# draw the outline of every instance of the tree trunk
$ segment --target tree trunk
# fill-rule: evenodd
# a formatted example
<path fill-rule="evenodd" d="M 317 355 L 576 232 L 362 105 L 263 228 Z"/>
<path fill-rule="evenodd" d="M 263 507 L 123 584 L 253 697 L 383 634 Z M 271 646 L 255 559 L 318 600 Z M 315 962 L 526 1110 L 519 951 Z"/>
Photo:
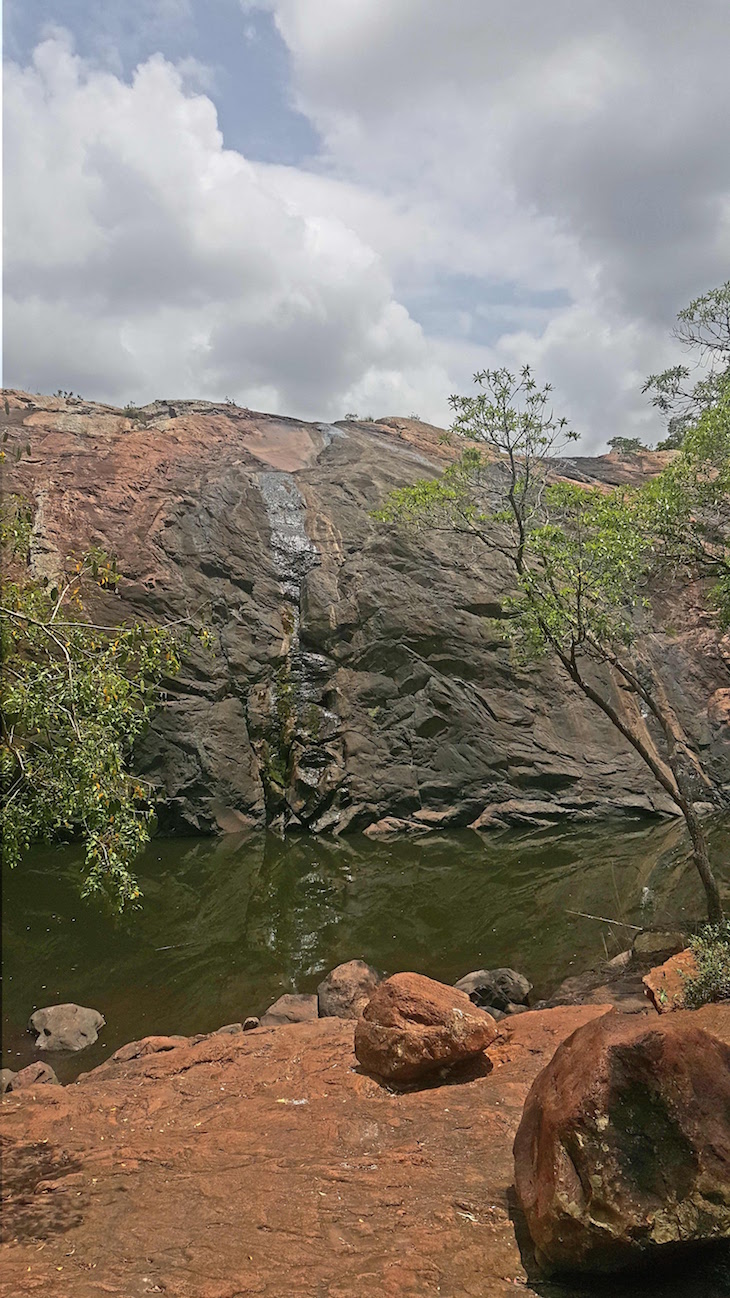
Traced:
<path fill-rule="evenodd" d="M 706 897 L 709 922 L 717 923 L 723 919 L 723 909 L 718 886 L 710 864 L 706 837 L 699 818 L 696 813 L 692 802 L 683 798 L 679 805 L 686 823 L 692 845 L 692 858 L 703 885 Z"/>
<path fill-rule="evenodd" d="M 611 702 L 583 677 L 576 663 L 557 650 L 557 655 L 568 674 L 590 701 L 597 705 L 638 752 L 658 782 L 667 792 L 681 812 L 687 826 L 692 846 L 692 858 L 705 892 L 709 922 L 718 923 L 723 917 L 723 909 L 717 882 L 711 868 L 705 833 L 694 808 L 691 786 L 683 768 L 682 756 L 683 746 L 679 744 L 675 728 L 655 699 L 651 698 L 652 711 L 662 727 L 667 744 L 667 758 L 668 768 L 661 763 L 644 739 L 618 712 Z"/>

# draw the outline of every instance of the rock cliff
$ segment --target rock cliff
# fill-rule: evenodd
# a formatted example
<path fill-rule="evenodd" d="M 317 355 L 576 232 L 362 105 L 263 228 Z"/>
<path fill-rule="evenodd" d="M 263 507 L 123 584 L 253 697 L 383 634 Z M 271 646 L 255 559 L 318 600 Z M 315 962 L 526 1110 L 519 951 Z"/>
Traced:
<path fill-rule="evenodd" d="M 632 751 L 549 662 L 528 670 L 517 668 L 495 629 L 510 582 L 506 567 L 468 538 L 413 535 L 376 523 L 370 515 L 391 488 L 439 471 L 454 453 L 439 429 L 410 420 L 320 425 L 197 401 L 158 402 L 137 411 L 8 391 L 3 423 L 12 441 L 29 442 L 31 454 L 6 466 L 6 489 L 23 492 L 36 508 L 30 561 L 36 573 L 55 573 L 63 557 L 94 543 L 117 555 L 124 578 L 118 597 L 101 596 L 104 617 L 170 619 L 196 613 L 214 628 L 215 654 L 190 653 L 137 757 L 138 768 L 159 783 L 159 820 L 163 831 L 207 831 L 268 823 L 324 831 L 552 822 L 559 818 L 667 812 L 672 808 Z M 672 700 L 717 782 L 727 782 L 730 764 L 727 712 L 729 651 L 693 606 L 692 592 L 673 598 L 671 633 L 651 636 L 650 652 L 661 660 Z M 663 456 L 572 460 L 561 471 L 580 482 L 611 484 L 657 470 Z"/>

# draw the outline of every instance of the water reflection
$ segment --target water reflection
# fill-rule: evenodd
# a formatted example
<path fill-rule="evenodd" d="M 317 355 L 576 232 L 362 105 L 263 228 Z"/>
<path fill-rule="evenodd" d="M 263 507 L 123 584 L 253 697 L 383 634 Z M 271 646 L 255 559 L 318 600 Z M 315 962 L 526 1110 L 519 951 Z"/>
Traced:
<path fill-rule="evenodd" d="M 139 864 L 145 902 L 142 912 L 115 923 L 79 901 L 73 885 L 80 857 L 72 850 L 38 852 L 6 881 L 3 912 L 5 981 L 4 1012 L 4 1063 L 16 1068 L 36 1057 L 24 1024 L 36 1006 L 70 999 L 103 1011 L 108 1025 L 96 1046 L 77 1057 L 52 1059 L 63 1081 L 92 1066 L 123 1042 L 146 1034 L 205 1031 L 260 1011 L 284 990 L 313 990 L 325 970 L 358 955 L 389 972 L 410 967 L 451 983 L 471 968 L 509 964 L 523 970 L 535 984 L 537 995 L 547 994 L 564 977 L 629 944 L 632 932 L 568 914 L 578 910 L 634 924 L 688 923 L 702 917 L 702 896 L 689 862 L 680 824 L 628 827 L 624 824 L 483 836 L 465 832 L 375 843 L 359 836 L 340 840 L 264 835 L 214 840 L 156 841 Z M 712 835 L 714 860 L 727 861 L 730 823 L 716 825 Z M 726 893 L 730 892 L 730 870 L 718 866 Z"/>

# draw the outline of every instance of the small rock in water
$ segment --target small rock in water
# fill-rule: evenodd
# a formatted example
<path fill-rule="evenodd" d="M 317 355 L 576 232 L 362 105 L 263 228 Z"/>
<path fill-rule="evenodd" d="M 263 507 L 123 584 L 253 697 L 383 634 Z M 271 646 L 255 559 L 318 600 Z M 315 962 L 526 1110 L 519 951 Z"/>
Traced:
<path fill-rule="evenodd" d="M 230 1024 L 224 1025 L 214 1031 L 212 1035 L 227 1034 L 237 1034 L 243 1031 L 243 1023 L 232 1023 Z"/>
<path fill-rule="evenodd" d="M 311 1021 L 318 1018 L 318 1005 L 317 996 L 313 994 L 285 994 L 278 998 L 261 1017 L 260 1026 L 274 1026 Z"/>
<path fill-rule="evenodd" d="M 637 934 L 633 943 L 633 952 L 640 957 L 654 957 L 660 955 L 668 956 L 679 953 L 685 949 L 687 944 L 686 940 L 680 932 L 664 932 L 644 931 Z"/>
<path fill-rule="evenodd" d="M 54 1070 L 46 1063 L 38 1061 L 28 1065 L 16 1073 L 11 1075 L 7 1088 L 8 1092 L 13 1092 L 40 1084 L 59 1084 L 59 1080 Z M 2 1070 L 5 1072 L 10 1070 Z"/>
<path fill-rule="evenodd" d="M 370 965 L 358 958 L 338 966 L 330 972 L 317 988 L 318 1010 L 320 1017 L 336 1017 L 354 1019 L 359 1018 L 381 980 L 381 975 Z"/>
<path fill-rule="evenodd" d="M 8 1090 L 12 1081 L 18 1074 L 9 1068 L 2 1068 L 0 1071 L 0 1094 L 5 1094 Z"/>
<path fill-rule="evenodd" d="M 509 968 L 499 968 L 491 970 L 479 970 L 466 975 L 455 984 L 458 989 L 464 991 L 475 1004 L 483 1008 L 494 1007 L 504 1012 L 510 1012 L 507 1007 L 511 1004 L 516 1005 L 526 1004 L 532 985 L 524 976 Z"/>
<path fill-rule="evenodd" d="M 31 1015 L 28 1029 L 38 1033 L 36 1046 L 39 1050 L 58 1051 L 79 1051 L 93 1044 L 98 1039 L 98 1031 L 106 1022 L 103 1016 L 96 1010 L 70 1003 L 40 1008 Z"/>
<path fill-rule="evenodd" d="M 642 1020 L 610 1011 L 577 1030 L 558 1049 L 529 1092 L 514 1145 L 516 1194 L 539 1257 L 552 1268 L 604 1272 L 687 1253 L 699 1244 L 730 1239 L 730 1046 L 691 1023 L 689 1014 L 674 1028 L 666 1019 Z"/>
<path fill-rule="evenodd" d="M 400 973 L 382 982 L 373 995 L 355 1029 L 355 1052 L 359 1062 L 367 1071 L 388 1079 L 405 1082 L 451 1066 L 481 1053 L 495 1039 L 496 1031 L 493 1017 L 474 1006 L 463 992 L 414 973 Z"/>
<path fill-rule="evenodd" d="M 492 1005 L 486 1005 L 481 1008 L 496 1021 L 499 1021 L 507 1017 L 506 1012 L 498 1009 Z"/>
<path fill-rule="evenodd" d="M 256 1029 L 260 1026 L 260 1021 L 258 1017 L 254 1016 L 247 1016 L 242 1025 L 242 1029 L 244 1032 Z"/>

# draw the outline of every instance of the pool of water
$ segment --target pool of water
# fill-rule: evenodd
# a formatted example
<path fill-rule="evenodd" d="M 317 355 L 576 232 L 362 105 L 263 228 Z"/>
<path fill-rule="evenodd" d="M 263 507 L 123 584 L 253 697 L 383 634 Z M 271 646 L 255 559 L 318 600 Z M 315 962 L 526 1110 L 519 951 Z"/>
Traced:
<path fill-rule="evenodd" d="M 313 991 L 325 972 L 343 960 L 361 956 L 387 973 L 411 969 L 450 983 L 474 968 L 509 965 L 529 975 L 537 997 L 549 994 L 562 979 L 629 945 L 633 931 L 570 913 L 578 910 L 634 925 L 688 925 L 703 917 L 703 896 L 688 858 L 682 826 L 674 822 L 650 826 L 621 823 L 484 836 L 468 831 L 375 843 L 361 836 L 332 840 L 268 835 L 154 842 L 137 864 L 144 895 L 141 910 L 115 922 L 78 897 L 79 851 L 71 848 L 37 851 L 5 879 L 3 913 L 3 1065 L 16 1069 L 38 1057 L 26 1028 L 29 1015 L 40 1006 L 71 1000 L 101 1010 L 107 1021 L 98 1043 L 80 1054 L 47 1056 L 63 1082 L 94 1066 L 125 1042 L 149 1034 L 200 1033 L 263 1011 L 282 991 Z M 712 828 L 712 854 L 726 897 L 730 900 L 730 821 Z"/>

